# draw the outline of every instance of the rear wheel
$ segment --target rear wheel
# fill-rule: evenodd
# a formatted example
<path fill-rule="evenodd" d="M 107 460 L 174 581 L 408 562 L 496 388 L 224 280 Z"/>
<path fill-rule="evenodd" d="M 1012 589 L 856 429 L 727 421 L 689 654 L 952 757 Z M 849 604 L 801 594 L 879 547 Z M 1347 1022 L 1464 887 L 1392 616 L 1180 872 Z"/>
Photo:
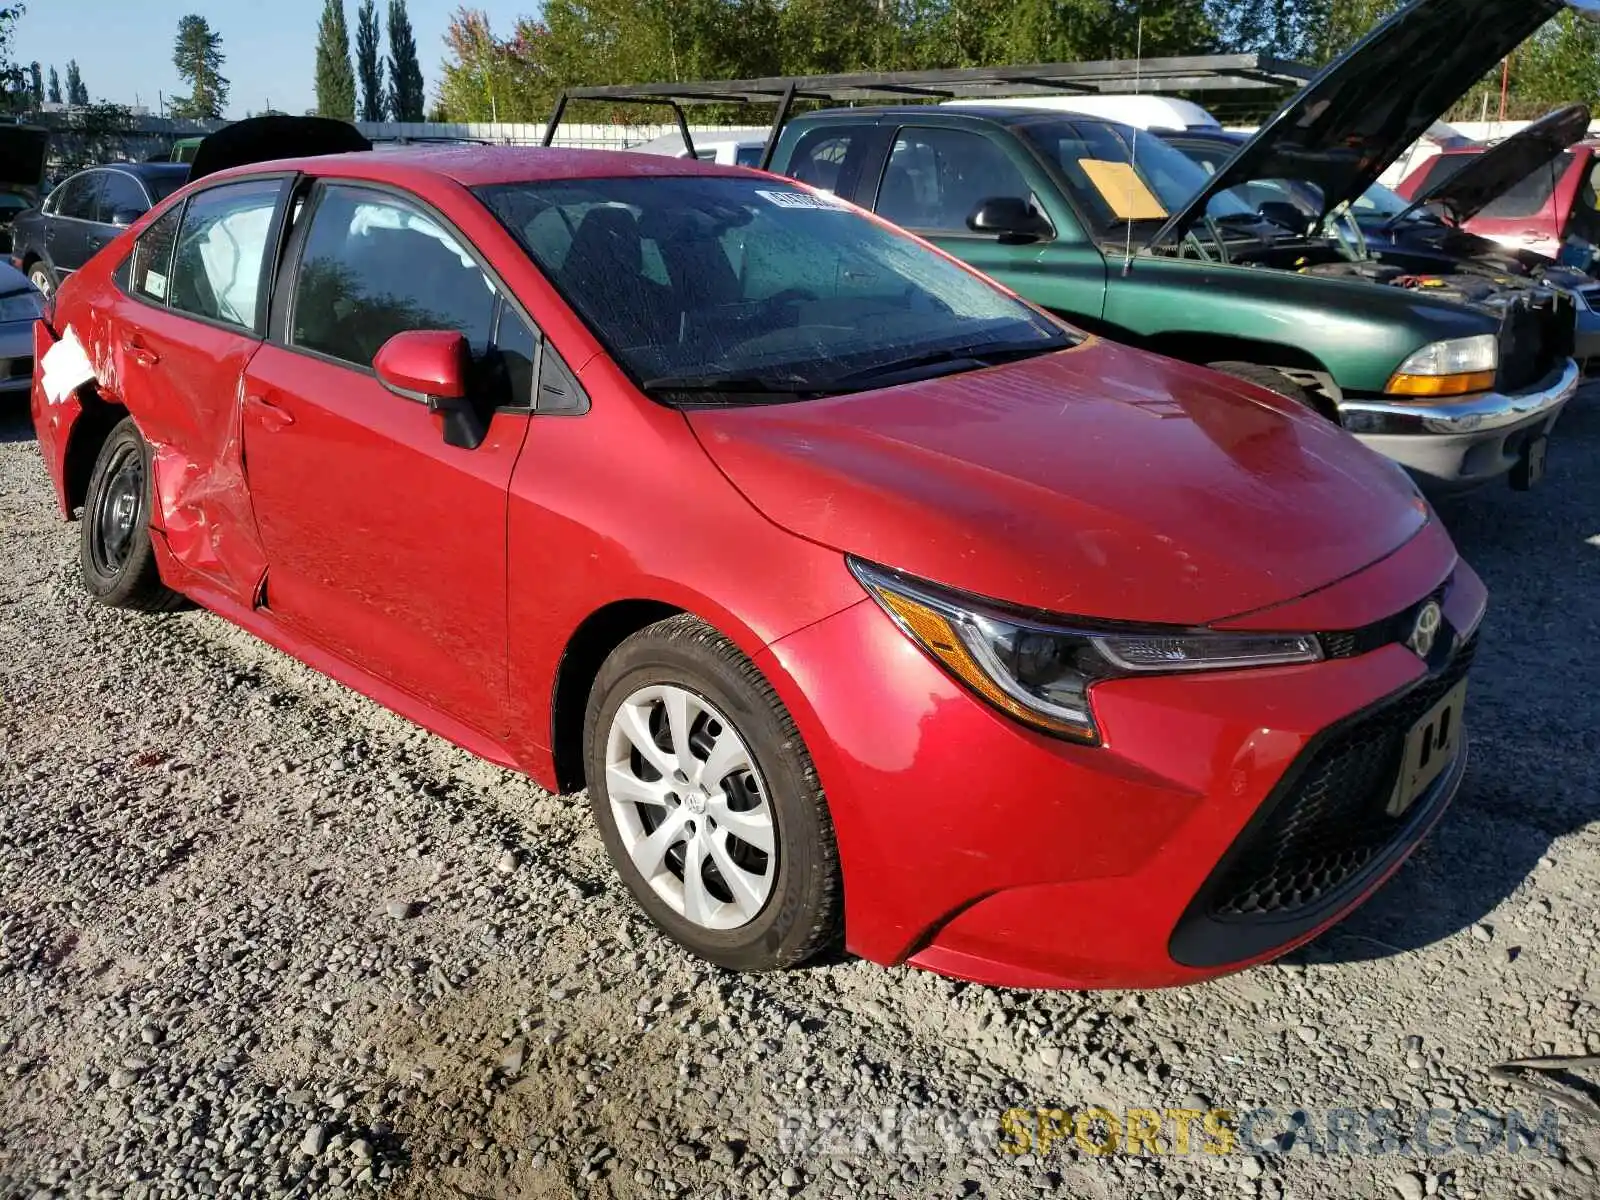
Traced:
<path fill-rule="evenodd" d="M 55 288 L 55 281 L 52 274 L 44 263 L 40 261 L 33 264 L 28 271 L 28 279 L 40 293 L 47 297 L 51 295 Z"/>
<path fill-rule="evenodd" d="M 1329 416 L 1326 406 L 1320 402 L 1317 395 L 1276 368 L 1265 365 L 1245 362 L 1225 361 L 1208 364 L 1210 368 L 1256 384 L 1287 398 L 1320 415 Z"/>
<path fill-rule="evenodd" d="M 89 482 L 80 530 L 80 568 L 85 587 L 95 599 L 108 606 L 149 611 L 168 611 L 178 606 L 183 598 L 160 581 L 148 528 L 151 506 L 150 451 L 131 418 L 125 418 L 113 428 L 102 446 Z"/>
<path fill-rule="evenodd" d="M 585 757 L 591 804 L 610 858 L 636 900 L 658 926 L 694 953 L 723 967 L 753 972 L 795 966 L 833 941 L 840 921 L 842 886 L 831 821 L 812 762 L 786 709 L 762 674 L 727 640 L 694 617 L 680 615 L 648 627 L 624 641 L 602 666 L 590 697 L 585 724 Z"/>

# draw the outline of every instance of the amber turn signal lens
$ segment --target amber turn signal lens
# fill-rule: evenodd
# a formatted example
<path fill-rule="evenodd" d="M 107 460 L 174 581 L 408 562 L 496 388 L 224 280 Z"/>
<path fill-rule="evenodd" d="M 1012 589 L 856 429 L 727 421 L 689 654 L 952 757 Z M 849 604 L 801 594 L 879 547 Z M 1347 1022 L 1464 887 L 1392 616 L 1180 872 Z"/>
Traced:
<path fill-rule="evenodd" d="M 1494 370 L 1461 374 L 1436 376 L 1397 374 L 1391 378 L 1385 390 L 1388 395 L 1421 399 L 1449 398 L 1488 391 L 1494 387 L 1496 376 Z"/>
<path fill-rule="evenodd" d="M 1091 731 L 1053 720 L 1017 701 L 1005 692 L 975 660 L 965 643 L 944 614 L 909 597 L 887 589 L 874 589 L 876 593 L 919 643 L 938 659 L 955 676 L 992 705 L 1024 723 L 1076 741 L 1093 744 L 1098 740 Z"/>

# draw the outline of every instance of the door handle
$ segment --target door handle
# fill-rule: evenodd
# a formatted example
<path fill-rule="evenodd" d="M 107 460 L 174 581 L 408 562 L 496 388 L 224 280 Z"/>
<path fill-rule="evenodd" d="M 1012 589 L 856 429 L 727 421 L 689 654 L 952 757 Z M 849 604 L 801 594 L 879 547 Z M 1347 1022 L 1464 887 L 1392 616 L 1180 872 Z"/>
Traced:
<path fill-rule="evenodd" d="M 293 424 L 295 419 L 291 413 L 258 394 L 247 394 L 245 398 L 245 408 L 253 414 L 261 425 L 269 431 L 277 431 Z"/>
<path fill-rule="evenodd" d="M 158 364 L 160 360 L 160 356 L 150 349 L 139 339 L 135 336 L 128 336 L 123 339 L 122 346 L 132 360 L 143 367 L 152 367 Z"/>

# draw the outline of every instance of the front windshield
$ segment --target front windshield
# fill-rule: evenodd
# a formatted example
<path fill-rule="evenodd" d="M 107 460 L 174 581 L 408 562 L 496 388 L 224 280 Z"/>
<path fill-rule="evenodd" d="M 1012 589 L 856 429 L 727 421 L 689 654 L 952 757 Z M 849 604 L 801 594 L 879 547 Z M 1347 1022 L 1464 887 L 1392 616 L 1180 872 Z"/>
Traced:
<path fill-rule="evenodd" d="M 1208 173 L 1183 153 L 1170 146 L 1155 135 L 1104 122 L 1068 120 L 1050 117 L 1017 122 L 1016 131 L 1058 169 L 1080 207 L 1102 233 L 1121 228 L 1129 221 L 1162 222 L 1188 205 L 1191 198 L 1208 183 Z M 1207 210 L 1213 218 L 1255 217 L 1255 211 L 1235 196 L 1225 192 L 1214 199 Z"/>
<path fill-rule="evenodd" d="M 666 390 L 714 387 L 720 379 L 731 392 L 786 389 L 795 393 L 857 389 L 839 384 L 887 365 L 972 347 L 1001 355 L 1039 353 L 1071 343 L 1064 328 L 937 253 L 828 196 L 768 178 L 694 175 L 536 181 L 478 188 L 476 193 L 506 226 L 625 370 L 644 385 Z"/>

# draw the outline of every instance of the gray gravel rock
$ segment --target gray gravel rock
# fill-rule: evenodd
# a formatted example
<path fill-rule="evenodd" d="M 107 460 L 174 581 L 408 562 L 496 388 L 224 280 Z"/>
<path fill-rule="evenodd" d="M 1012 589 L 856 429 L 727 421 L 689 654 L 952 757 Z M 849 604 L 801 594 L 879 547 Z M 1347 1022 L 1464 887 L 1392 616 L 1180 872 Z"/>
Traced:
<path fill-rule="evenodd" d="M 1437 512 L 1493 592 L 1467 714 L 1475 749 L 1466 788 L 1422 849 L 1362 910 L 1283 962 L 1188 990 L 1028 994 L 839 958 L 787 973 L 738 978 L 694 961 L 649 927 L 609 867 L 583 797 L 558 797 L 431 736 L 198 609 L 153 618 L 89 603 L 76 579 L 76 527 L 59 521 L 25 414 L 0 422 L 0 1105 L 0 1196 L 83 1198 L 592 1195 L 616 1200 L 963 1196 L 1313 1200 L 1421 1194 L 1452 1200 L 1585 1200 L 1595 1194 L 1596 1128 L 1566 1123 L 1566 1164 L 1538 1156 L 1315 1156 L 1302 1142 L 1272 1156 L 1094 1157 L 1068 1142 L 1020 1161 L 996 1148 L 1000 1113 L 1044 1107 L 1273 1108 L 1263 1141 L 1297 1108 L 1536 1109 L 1537 1097 L 1490 1078 L 1488 1066 L 1529 1055 L 1600 1053 L 1600 822 L 1595 822 L 1600 572 L 1600 404 L 1564 417 L 1546 489 L 1525 497 L 1497 489 L 1439 503 Z M 1049 911 L 1039 921 L 1116 920 L 1118 914 Z"/>

